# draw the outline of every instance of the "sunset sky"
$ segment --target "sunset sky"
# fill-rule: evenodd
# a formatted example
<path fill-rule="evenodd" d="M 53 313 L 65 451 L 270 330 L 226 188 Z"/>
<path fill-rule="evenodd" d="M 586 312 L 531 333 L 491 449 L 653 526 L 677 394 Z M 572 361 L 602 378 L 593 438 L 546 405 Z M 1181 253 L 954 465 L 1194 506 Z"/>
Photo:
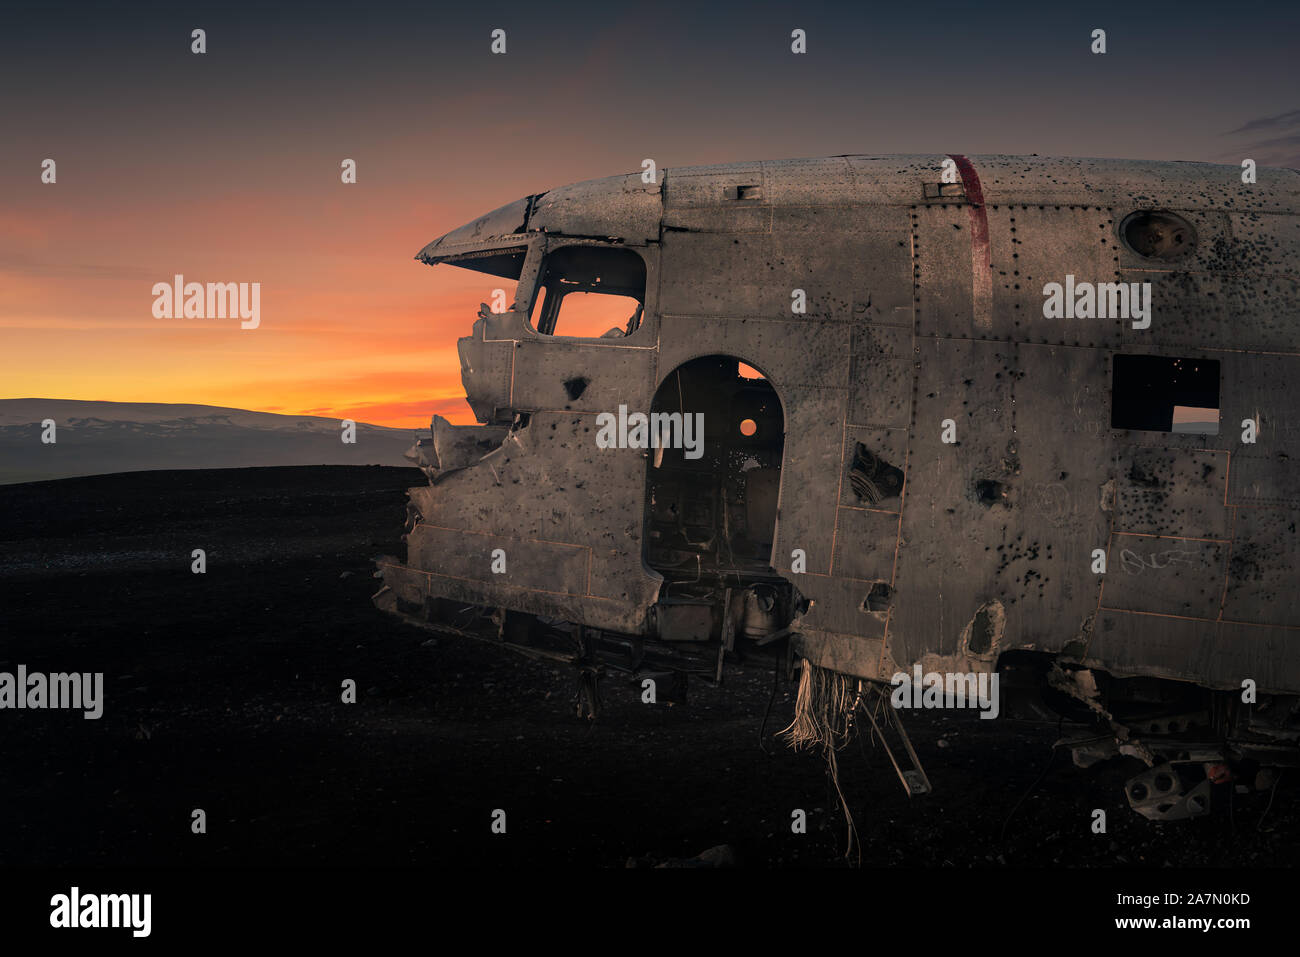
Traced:
<path fill-rule="evenodd" d="M 467 423 L 455 346 L 499 280 L 451 267 L 429 268 L 412 258 L 427 241 L 506 202 L 565 183 L 637 170 L 646 156 L 662 167 L 848 153 L 1027 153 L 1300 165 L 1296 4 L 1072 4 L 1057 12 L 1036 4 L 853 3 L 842 11 L 799 3 L 313 4 L 287 9 L 229 4 L 52 4 L 0 16 L 0 396 L 204 404 L 348 418 L 403 427 L 424 426 L 435 411 Z M 237 320 L 155 319 L 151 287 L 179 273 L 191 281 L 261 282 L 261 326 L 242 331 Z M 1092 56 L 1088 36 L 1096 26 L 1108 30 L 1108 54 Z M 790 54 L 790 30 L 807 30 L 809 53 Z M 489 54 L 490 32 L 507 30 L 507 55 Z M 358 161 L 358 184 L 339 182 L 344 157 Z M 207 31 L 207 54 L 189 52 L 195 27 Z M 57 162 L 57 184 L 41 184 L 41 161 Z"/>

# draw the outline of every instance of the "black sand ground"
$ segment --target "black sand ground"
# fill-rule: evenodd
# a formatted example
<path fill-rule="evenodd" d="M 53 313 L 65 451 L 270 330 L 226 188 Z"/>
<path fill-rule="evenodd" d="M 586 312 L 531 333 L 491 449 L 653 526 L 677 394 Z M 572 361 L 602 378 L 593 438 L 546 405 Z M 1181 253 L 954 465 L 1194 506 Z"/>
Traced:
<path fill-rule="evenodd" d="M 424 481 L 417 471 L 397 468 L 323 467 L 136 473 L 0 487 L 0 670 L 104 671 L 106 706 L 101 721 L 61 712 L 0 711 L 0 865 L 283 865 L 622 866 L 630 858 L 688 857 L 714 845 L 732 844 L 743 867 L 842 864 L 846 829 L 819 757 L 758 743 L 773 678 L 765 663 L 730 670 L 723 690 L 693 685 L 687 704 L 647 706 L 626 682 L 605 682 L 605 712 L 594 725 L 574 717 L 572 676 L 478 643 L 428 636 L 372 609 L 371 556 L 399 553 L 405 487 Z M 865 866 L 1290 865 L 1300 831 L 1294 780 L 1284 777 L 1260 829 L 1266 795 L 1236 796 L 1231 810 L 1188 824 L 1153 826 L 1128 810 L 1120 786 L 1134 765 L 1078 771 L 1063 752 L 1003 830 L 1008 815 L 1048 762 L 1055 726 L 913 712 L 907 722 L 937 793 L 908 801 L 883 755 L 855 746 L 840 756 L 842 783 L 854 810 Z M 773 705 L 769 733 L 789 722 L 794 690 L 783 685 Z M 809 833 L 791 834 L 791 811 L 808 811 Z M 189 571 L 194 548 L 207 549 L 207 575 Z M 1107 835 L 1089 829 L 1094 807 L 1108 811 Z M 208 833 L 191 834 L 193 808 L 207 811 Z M 340 703 L 341 682 L 356 680 L 359 702 Z M 491 813 L 507 811 L 505 836 L 490 833 Z"/>

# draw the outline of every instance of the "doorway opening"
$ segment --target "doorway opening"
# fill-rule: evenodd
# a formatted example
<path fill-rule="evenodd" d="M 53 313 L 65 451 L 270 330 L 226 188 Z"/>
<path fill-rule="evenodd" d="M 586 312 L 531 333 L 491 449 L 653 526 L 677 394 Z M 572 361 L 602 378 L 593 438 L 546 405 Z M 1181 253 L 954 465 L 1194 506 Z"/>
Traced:
<path fill-rule="evenodd" d="M 775 389 L 761 373 L 733 356 L 713 355 L 688 361 L 669 374 L 656 392 L 650 415 L 691 417 L 702 426 L 702 442 L 697 439 L 694 447 L 653 447 L 648 464 L 645 528 L 645 560 L 670 583 L 700 582 L 703 587 L 745 586 L 777 577 L 770 563 L 777 521 L 785 427 L 783 409 Z"/>

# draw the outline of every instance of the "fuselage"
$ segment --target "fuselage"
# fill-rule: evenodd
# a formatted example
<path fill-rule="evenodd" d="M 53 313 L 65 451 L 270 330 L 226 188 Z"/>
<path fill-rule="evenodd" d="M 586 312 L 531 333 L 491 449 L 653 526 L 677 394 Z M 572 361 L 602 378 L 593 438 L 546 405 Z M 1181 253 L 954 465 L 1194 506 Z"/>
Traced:
<path fill-rule="evenodd" d="M 789 635 L 796 655 L 833 672 L 882 682 L 919 664 L 928 672 L 991 672 L 1008 651 L 1038 651 L 1117 676 L 1154 676 L 1226 690 L 1251 679 L 1263 692 L 1300 693 L 1300 596 L 1296 573 L 1300 446 L 1300 173 L 1262 168 L 1252 183 L 1235 167 L 1190 163 L 991 156 L 840 157 L 678 169 L 595 180 L 524 198 L 433 241 L 418 258 L 484 271 L 486 299 L 497 278 L 518 283 L 509 308 L 482 314 L 460 346 L 463 381 L 479 425 L 458 427 L 437 419 L 419 454 L 431 485 L 412 490 L 407 559 L 382 562 L 387 607 L 417 615 L 439 602 L 502 610 L 637 639 L 723 648 Z M 702 415 L 701 455 L 637 444 L 628 415 Z M 576 291 L 590 306 L 609 296 L 608 323 L 570 327 L 565 308 Z"/>

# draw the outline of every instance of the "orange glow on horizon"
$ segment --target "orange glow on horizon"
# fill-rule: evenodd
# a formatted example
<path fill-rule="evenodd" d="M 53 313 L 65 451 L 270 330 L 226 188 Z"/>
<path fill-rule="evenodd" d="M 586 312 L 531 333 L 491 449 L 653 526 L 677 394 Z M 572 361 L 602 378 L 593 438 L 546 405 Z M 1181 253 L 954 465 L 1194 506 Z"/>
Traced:
<path fill-rule="evenodd" d="M 319 415 L 399 428 L 426 429 L 435 412 L 460 425 L 475 421 L 462 389 L 456 339 L 470 333 L 479 308 L 501 286 L 512 299 L 514 283 L 449 266 L 430 267 L 413 260 L 413 253 L 431 238 L 467 219 L 460 211 L 413 210 L 399 195 L 380 196 L 378 206 L 391 205 L 391 217 L 377 214 L 374 195 L 355 213 L 304 213 L 296 200 L 281 198 L 289 211 L 260 206 L 257 229 L 247 227 L 254 206 L 239 200 L 151 217 L 186 224 L 181 235 L 158 229 L 152 221 L 119 208 L 113 196 L 97 195 L 77 216 L 60 207 L 0 214 L 0 285 L 6 290 L 0 320 L 0 398 L 40 397 L 94 401 L 192 403 L 295 415 Z M 153 285 L 172 282 L 176 273 L 193 282 L 260 282 L 260 322 L 256 328 L 240 328 L 240 319 L 155 318 Z M 280 223 L 297 218 L 292 237 Z"/>

